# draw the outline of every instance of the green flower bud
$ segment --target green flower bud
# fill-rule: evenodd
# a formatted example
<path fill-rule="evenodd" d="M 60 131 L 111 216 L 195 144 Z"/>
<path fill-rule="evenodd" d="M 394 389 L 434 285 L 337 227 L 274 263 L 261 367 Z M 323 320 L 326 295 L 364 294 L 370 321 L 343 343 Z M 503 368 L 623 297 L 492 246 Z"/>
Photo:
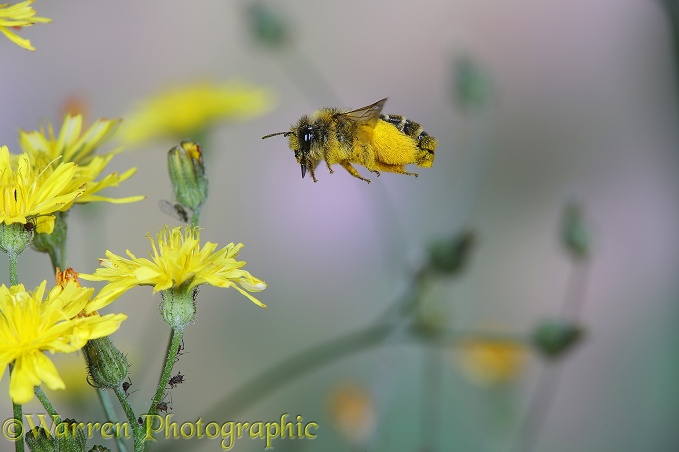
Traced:
<path fill-rule="evenodd" d="M 60 452 L 85 452 L 86 448 L 86 440 L 84 432 L 78 425 L 76 421 L 71 419 L 67 419 L 56 426 L 54 434 L 55 434 L 57 446 L 56 450 Z"/>
<path fill-rule="evenodd" d="M 251 31 L 256 41 L 266 46 L 273 48 L 285 45 L 289 40 L 289 30 L 281 15 L 268 4 L 262 1 L 254 1 L 248 9 Z"/>
<path fill-rule="evenodd" d="M 47 253 L 52 260 L 52 263 L 54 267 L 61 265 L 59 258 L 59 254 L 63 244 L 66 240 L 67 234 L 67 224 L 66 220 L 67 212 L 55 212 L 54 228 L 52 234 L 42 233 L 35 233 L 33 240 L 31 244 L 32 248 L 39 252 Z"/>
<path fill-rule="evenodd" d="M 32 452 L 52 452 L 59 449 L 57 449 L 57 441 L 42 427 L 36 427 L 25 433 L 25 440 Z"/>
<path fill-rule="evenodd" d="M 190 209 L 194 212 L 198 212 L 207 199 L 208 193 L 208 183 L 203 162 L 201 150 L 200 146 L 194 142 L 184 141 L 180 146 L 176 146 L 168 152 L 168 169 L 171 182 L 173 187 L 175 198 L 179 204 L 186 208 Z"/>
<path fill-rule="evenodd" d="M 460 108 L 467 109 L 484 106 L 488 101 L 492 93 L 492 88 L 490 80 L 471 58 L 467 56 L 459 56 L 453 60 L 454 70 L 454 75 L 453 88 L 455 100 Z"/>
<path fill-rule="evenodd" d="M 182 329 L 186 326 L 194 321 L 196 313 L 195 297 L 197 293 L 197 288 L 187 290 L 188 284 L 161 291 L 162 301 L 160 305 L 160 309 L 163 319 L 168 325 L 174 329 Z"/>
<path fill-rule="evenodd" d="M 18 256 L 32 241 L 34 234 L 34 224 L 29 222 L 25 224 L 19 223 L 13 223 L 9 224 L 5 223 L 0 223 L 0 249 L 5 252 L 13 254 Z"/>
<path fill-rule="evenodd" d="M 553 359 L 562 356 L 581 340 L 584 335 L 584 329 L 576 324 L 557 320 L 549 320 L 541 322 L 534 330 L 532 337 L 532 343 L 542 354 L 549 358 Z"/>
<path fill-rule="evenodd" d="M 468 262 L 471 251 L 476 242 L 476 236 L 473 231 L 467 230 L 456 236 L 448 239 L 441 240 L 432 244 L 429 249 L 429 266 L 434 270 L 438 272 L 453 275 L 457 274 L 463 270 Z"/>
<path fill-rule="evenodd" d="M 88 381 L 91 386 L 98 388 L 119 388 L 128 375 L 129 364 L 124 354 L 116 348 L 108 337 L 89 340 L 83 348 L 85 358 L 88 368 Z"/>
<path fill-rule="evenodd" d="M 561 240 L 564 246 L 574 259 L 579 260 L 584 260 L 588 258 L 590 250 L 590 238 L 587 226 L 586 226 L 582 207 L 576 203 L 570 203 L 565 209 L 562 221 L 561 230 Z"/>

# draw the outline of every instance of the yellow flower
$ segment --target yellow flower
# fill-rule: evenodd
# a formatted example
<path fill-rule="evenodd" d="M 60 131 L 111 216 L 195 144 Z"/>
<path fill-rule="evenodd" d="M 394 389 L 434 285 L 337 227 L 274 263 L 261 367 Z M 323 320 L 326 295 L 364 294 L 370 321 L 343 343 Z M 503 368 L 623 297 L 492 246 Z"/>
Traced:
<path fill-rule="evenodd" d="M 16 167 L 12 168 L 8 147 L 3 145 L 0 149 L 0 223 L 8 224 L 34 222 L 37 232 L 51 233 L 54 225 L 54 216 L 48 214 L 62 209 L 83 193 L 83 188 L 69 186 L 76 172 L 76 165 L 72 163 L 60 163 L 51 170 L 38 171 L 32 166 L 28 155 L 22 154 L 17 157 Z"/>
<path fill-rule="evenodd" d="M 38 22 L 48 23 L 51 19 L 39 17 L 35 17 L 36 12 L 31 5 L 34 0 L 28 0 L 14 5 L 0 4 L 0 31 L 14 43 L 28 50 L 35 50 L 28 39 L 22 38 L 12 31 L 9 30 L 8 27 L 19 28 L 30 26 Z"/>
<path fill-rule="evenodd" d="M 328 398 L 328 404 L 329 416 L 333 426 L 350 442 L 355 445 L 361 445 L 368 441 L 377 424 L 375 401 L 371 394 L 365 389 L 352 382 L 346 382 L 339 385 L 332 390 Z"/>
<path fill-rule="evenodd" d="M 81 314 L 90 300 L 93 289 L 85 289 L 72 282 L 63 287 L 58 285 L 50 291 L 44 300 L 46 281 L 31 292 L 27 292 L 23 285 L 12 286 L 8 288 L 4 285 L 0 286 L 0 372 L 0 378 L 9 364 L 15 363 L 10 379 L 10 395 L 14 403 L 21 404 L 29 402 L 33 397 L 34 387 L 44 382 L 51 390 L 63 389 L 65 386 L 54 365 L 44 352 L 57 353 L 70 353 L 81 349 L 88 340 L 108 336 L 118 329 L 121 323 L 127 316 L 123 314 L 110 314 L 102 316 L 96 313 L 89 315 Z"/>
<path fill-rule="evenodd" d="M 66 114 L 60 133 L 56 137 L 50 123 L 46 132 L 42 129 L 38 131 L 20 131 L 19 141 L 23 151 L 29 155 L 33 166 L 41 168 L 47 168 L 45 172 L 51 172 L 56 164 L 66 162 L 73 162 L 78 165 L 75 174 L 68 187 L 72 189 L 84 186 L 84 194 L 73 201 L 77 203 L 99 202 L 104 201 L 114 203 L 127 203 L 142 200 L 144 196 L 136 196 L 124 198 L 113 198 L 96 195 L 99 191 L 111 186 L 116 186 L 130 177 L 136 172 L 136 168 L 132 168 L 119 175 L 115 172 L 108 175 L 99 181 L 94 181 L 103 171 L 118 150 L 106 154 L 94 156 L 94 152 L 111 138 L 119 128 L 121 119 L 98 119 L 89 129 L 82 133 L 82 115 Z M 64 211 L 71 207 L 72 203 L 64 206 L 59 210 Z"/>
<path fill-rule="evenodd" d="M 239 82 L 210 83 L 206 81 L 192 84 L 174 86 L 141 103 L 135 112 L 130 115 L 121 131 L 122 140 L 135 144 L 158 138 L 170 138 L 178 141 L 189 138 L 196 140 L 211 127 L 222 121 L 247 119 L 261 115 L 269 111 L 273 103 L 272 96 L 268 90 Z"/>
<path fill-rule="evenodd" d="M 482 386 L 491 386 L 510 381 L 516 377 L 523 367 L 526 355 L 526 347 L 518 342 L 503 339 L 483 340 L 465 340 L 460 346 L 459 364 L 463 373 L 476 383 Z"/>
<path fill-rule="evenodd" d="M 242 269 L 246 262 L 236 260 L 239 251 L 243 245 L 231 243 L 217 252 L 217 243 L 206 242 L 204 246 L 200 248 L 200 228 L 178 227 L 170 229 L 166 226 L 157 236 L 157 243 L 149 236 L 152 248 L 151 259 L 138 258 L 127 249 L 129 259 L 113 254 L 110 250 L 106 252 L 107 259 L 100 259 L 101 267 L 96 270 L 94 274 L 79 274 L 81 279 L 96 281 L 110 281 L 100 292 L 102 299 L 114 299 L 133 287 L 141 285 L 154 285 L 154 293 L 182 286 L 192 289 L 204 283 L 223 288 L 233 287 L 259 306 L 267 307 L 245 291 L 256 292 L 263 290 L 267 287 L 266 283 Z"/>

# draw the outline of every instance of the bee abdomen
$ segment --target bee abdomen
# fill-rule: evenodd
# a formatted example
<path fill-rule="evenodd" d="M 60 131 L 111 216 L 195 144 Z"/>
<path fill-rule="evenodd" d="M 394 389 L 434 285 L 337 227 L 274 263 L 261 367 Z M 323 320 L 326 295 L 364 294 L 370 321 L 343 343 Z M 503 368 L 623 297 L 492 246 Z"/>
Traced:
<path fill-rule="evenodd" d="M 417 146 L 421 149 L 433 154 L 434 151 L 437 145 L 437 140 L 429 135 L 420 124 L 410 120 L 400 115 L 390 115 L 382 114 L 379 118 L 395 126 L 400 131 L 406 135 L 413 138 L 418 142 Z"/>

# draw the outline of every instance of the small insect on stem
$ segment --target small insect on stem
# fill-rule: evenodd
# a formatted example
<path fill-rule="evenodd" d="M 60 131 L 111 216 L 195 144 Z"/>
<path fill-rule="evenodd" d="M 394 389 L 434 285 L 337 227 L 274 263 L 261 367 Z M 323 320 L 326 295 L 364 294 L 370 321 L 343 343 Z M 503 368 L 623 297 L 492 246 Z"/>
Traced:
<path fill-rule="evenodd" d="M 171 377 L 168 382 L 169 386 L 174 389 L 175 388 L 180 384 L 184 382 L 185 381 L 184 377 L 186 377 L 180 373 L 179 371 L 177 375 Z"/>
<path fill-rule="evenodd" d="M 171 216 L 176 219 L 184 223 L 188 223 L 190 219 L 190 215 L 187 208 L 178 203 L 172 203 L 166 200 L 160 200 L 158 203 L 160 210 L 164 213 Z"/>
<path fill-rule="evenodd" d="M 157 404 L 157 411 L 167 413 L 168 409 L 172 410 L 172 396 L 170 393 L 170 400 L 169 404 L 163 400 Z M 165 393 L 163 397 L 164 400 L 168 393 Z"/>
<path fill-rule="evenodd" d="M 183 352 L 184 348 L 185 350 L 184 343 L 184 339 L 182 338 L 181 342 L 178 348 L 176 357 L 175 358 L 175 365 L 179 360 L 180 356 L 188 352 Z"/>
<path fill-rule="evenodd" d="M 122 384 L 122 388 L 125 395 L 127 397 L 132 393 L 136 392 L 138 390 L 133 391 L 130 393 L 128 393 L 129 388 L 132 386 L 131 378 L 128 376 L 128 381 L 124 381 Z"/>

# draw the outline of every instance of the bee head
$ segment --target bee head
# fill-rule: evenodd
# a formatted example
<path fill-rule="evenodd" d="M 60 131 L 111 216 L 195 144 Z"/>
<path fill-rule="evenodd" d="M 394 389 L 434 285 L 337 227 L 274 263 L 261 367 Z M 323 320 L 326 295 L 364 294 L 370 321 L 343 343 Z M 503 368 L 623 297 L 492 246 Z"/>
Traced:
<path fill-rule="evenodd" d="M 264 139 L 278 135 L 282 135 L 289 138 L 289 147 L 294 153 L 297 163 L 300 164 L 302 177 L 304 178 L 308 168 L 312 165 L 309 156 L 311 149 L 312 143 L 315 139 L 314 128 L 304 116 L 297 124 L 292 126 L 290 131 L 270 134 L 261 138 Z"/>

